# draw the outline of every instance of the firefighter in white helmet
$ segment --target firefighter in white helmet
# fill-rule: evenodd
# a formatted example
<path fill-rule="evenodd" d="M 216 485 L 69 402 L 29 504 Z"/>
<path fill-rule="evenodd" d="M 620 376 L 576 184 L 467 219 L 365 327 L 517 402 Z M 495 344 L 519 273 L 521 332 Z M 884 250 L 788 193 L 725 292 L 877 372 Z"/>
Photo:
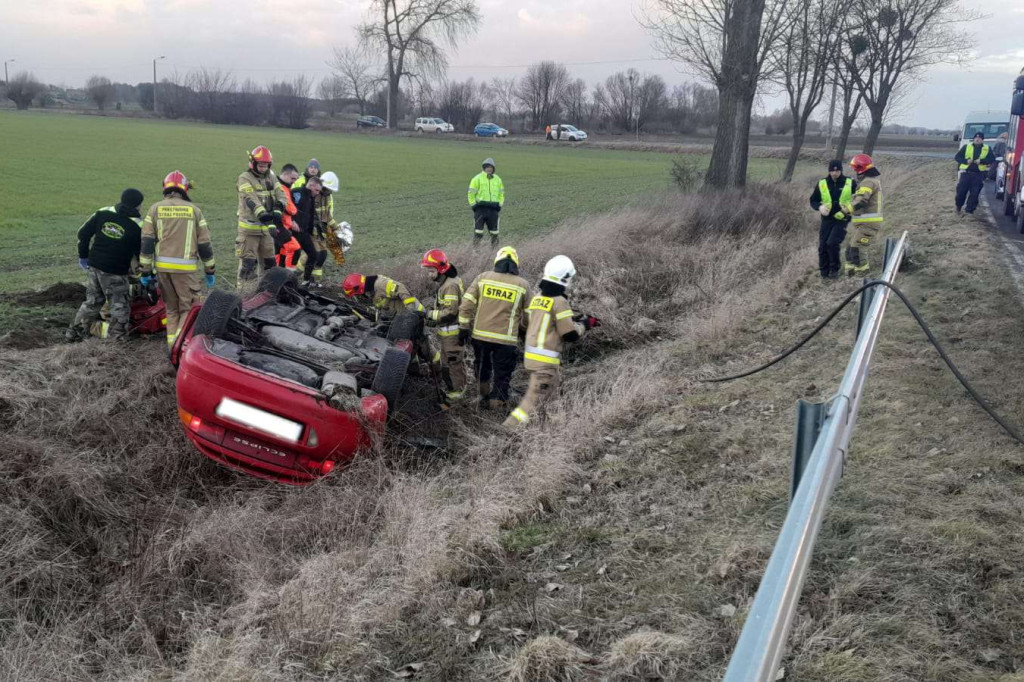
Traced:
<path fill-rule="evenodd" d="M 547 261 L 539 287 L 540 293 L 533 297 L 527 310 L 529 318 L 524 359 L 524 367 L 529 375 L 528 388 L 521 401 L 504 423 L 507 428 L 525 425 L 545 400 L 557 390 L 561 377 L 561 356 L 564 343 L 578 340 L 589 330 L 600 325 L 600 321 L 594 316 L 575 316 L 566 297 L 566 291 L 576 274 L 575 266 L 567 256 L 559 255 Z"/>

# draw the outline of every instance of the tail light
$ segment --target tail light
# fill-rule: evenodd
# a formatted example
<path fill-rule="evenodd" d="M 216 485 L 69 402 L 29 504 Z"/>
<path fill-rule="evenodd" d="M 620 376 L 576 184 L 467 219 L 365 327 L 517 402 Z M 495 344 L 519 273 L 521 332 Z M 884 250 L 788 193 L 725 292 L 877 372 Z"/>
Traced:
<path fill-rule="evenodd" d="M 178 410 L 179 418 L 187 430 L 215 443 L 220 444 L 223 440 L 226 431 L 222 427 L 204 422 L 199 416 L 194 415 L 179 407 Z"/>

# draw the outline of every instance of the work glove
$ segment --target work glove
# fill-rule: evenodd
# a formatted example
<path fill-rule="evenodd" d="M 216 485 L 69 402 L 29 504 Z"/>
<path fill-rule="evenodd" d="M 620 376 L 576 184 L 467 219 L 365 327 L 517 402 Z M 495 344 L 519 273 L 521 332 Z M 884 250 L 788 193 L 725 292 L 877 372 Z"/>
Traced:
<path fill-rule="evenodd" d="M 822 203 L 819 208 L 819 212 L 823 217 L 827 217 L 830 212 L 830 205 Z"/>
<path fill-rule="evenodd" d="M 206 274 L 205 277 L 205 282 L 208 289 L 214 289 L 216 282 L 216 274 Z"/>
<path fill-rule="evenodd" d="M 468 344 L 471 339 L 471 330 L 467 329 L 460 329 L 458 335 L 458 341 L 460 346 L 464 346 Z"/>
<path fill-rule="evenodd" d="M 140 277 L 140 284 L 144 287 L 149 287 L 154 280 L 154 276 L 150 274 L 145 274 Z"/>
<path fill-rule="evenodd" d="M 78 258 L 80 267 L 84 270 L 88 270 L 89 266 L 88 265 L 88 258 Z"/>
<path fill-rule="evenodd" d="M 581 320 L 585 330 L 589 330 L 601 326 L 601 322 L 599 318 L 591 315 L 588 315 Z"/>
<path fill-rule="evenodd" d="M 274 226 L 268 228 L 268 234 L 274 239 L 276 244 L 282 237 L 281 232 L 281 228 Z"/>
<path fill-rule="evenodd" d="M 837 211 L 834 217 L 838 220 L 844 220 L 846 217 L 845 213 L 841 211 Z"/>
<path fill-rule="evenodd" d="M 275 217 L 274 213 L 267 211 L 262 211 L 257 217 L 261 224 L 267 225 L 274 222 Z"/>

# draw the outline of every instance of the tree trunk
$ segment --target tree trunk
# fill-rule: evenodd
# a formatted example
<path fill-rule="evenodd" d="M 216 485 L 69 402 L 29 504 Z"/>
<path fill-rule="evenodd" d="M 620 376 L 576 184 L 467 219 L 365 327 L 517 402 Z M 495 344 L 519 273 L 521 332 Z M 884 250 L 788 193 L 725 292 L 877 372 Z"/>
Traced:
<path fill-rule="evenodd" d="M 873 107 L 869 107 L 871 114 L 871 121 L 866 140 L 863 149 L 863 153 L 870 155 L 873 153 L 883 124 L 883 118 L 884 106 L 877 106 Z"/>
<path fill-rule="evenodd" d="M 834 158 L 842 160 L 845 156 L 852 127 L 859 113 L 861 102 L 860 95 L 854 102 L 854 96 L 853 89 L 851 88 L 844 92 L 843 114 L 841 128 L 837 144 Z"/>
<path fill-rule="evenodd" d="M 390 129 L 397 128 L 396 122 L 398 117 L 398 101 L 400 85 L 400 76 L 389 77 L 387 100 L 387 127 Z"/>
<path fill-rule="evenodd" d="M 732 89 L 727 87 L 719 87 L 719 113 L 714 145 L 709 166 L 705 176 L 705 184 L 710 187 L 717 188 L 724 188 L 729 186 L 730 180 L 731 153 L 735 145 L 736 130 L 733 122 L 736 116 L 740 103 Z"/>
<path fill-rule="evenodd" d="M 806 120 L 795 120 L 791 148 L 785 169 L 782 178 L 784 182 L 791 182 L 806 135 Z"/>

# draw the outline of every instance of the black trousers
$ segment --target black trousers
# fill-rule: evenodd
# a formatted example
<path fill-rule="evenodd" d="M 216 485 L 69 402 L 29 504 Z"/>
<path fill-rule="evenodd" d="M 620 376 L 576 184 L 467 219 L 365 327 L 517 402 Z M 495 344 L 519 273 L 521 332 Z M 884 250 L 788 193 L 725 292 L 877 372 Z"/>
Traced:
<path fill-rule="evenodd" d="M 478 382 L 491 382 L 491 390 L 489 398 L 498 400 L 507 401 L 509 396 L 509 386 L 518 358 L 518 347 L 514 345 L 501 344 L 475 340 L 472 341 L 475 355 L 475 369 Z"/>
<path fill-rule="evenodd" d="M 820 275 L 825 276 L 838 274 L 841 266 L 840 255 L 840 247 L 846 236 L 848 221 L 840 221 L 829 217 L 821 219 L 818 250 Z"/>
<path fill-rule="evenodd" d="M 315 268 L 323 265 L 323 262 L 318 262 L 322 253 L 324 263 L 326 260 L 326 252 L 318 252 L 315 244 L 312 235 L 306 232 L 294 232 L 293 235 L 298 242 L 302 250 L 307 255 L 304 271 L 304 278 L 308 283 L 312 278 L 312 272 Z M 296 251 L 296 264 L 298 261 Z"/>
<path fill-rule="evenodd" d="M 482 237 L 485 227 L 491 233 L 492 237 L 497 235 L 499 231 L 500 214 L 497 208 L 483 207 L 476 207 L 474 210 L 474 232 L 476 237 Z"/>
<path fill-rule="evenodd" d="M 956 190 L 955 206 L 958 208 L 964 207 L 967 213 L 974 213 L 979 203 L 979 196 L 983 188 L 984 182 L 984 174 L 980 172 L 964 172 L 960 174 Z M 966 206 L 964 206 L 965 202 L 966 197 Z"/>

